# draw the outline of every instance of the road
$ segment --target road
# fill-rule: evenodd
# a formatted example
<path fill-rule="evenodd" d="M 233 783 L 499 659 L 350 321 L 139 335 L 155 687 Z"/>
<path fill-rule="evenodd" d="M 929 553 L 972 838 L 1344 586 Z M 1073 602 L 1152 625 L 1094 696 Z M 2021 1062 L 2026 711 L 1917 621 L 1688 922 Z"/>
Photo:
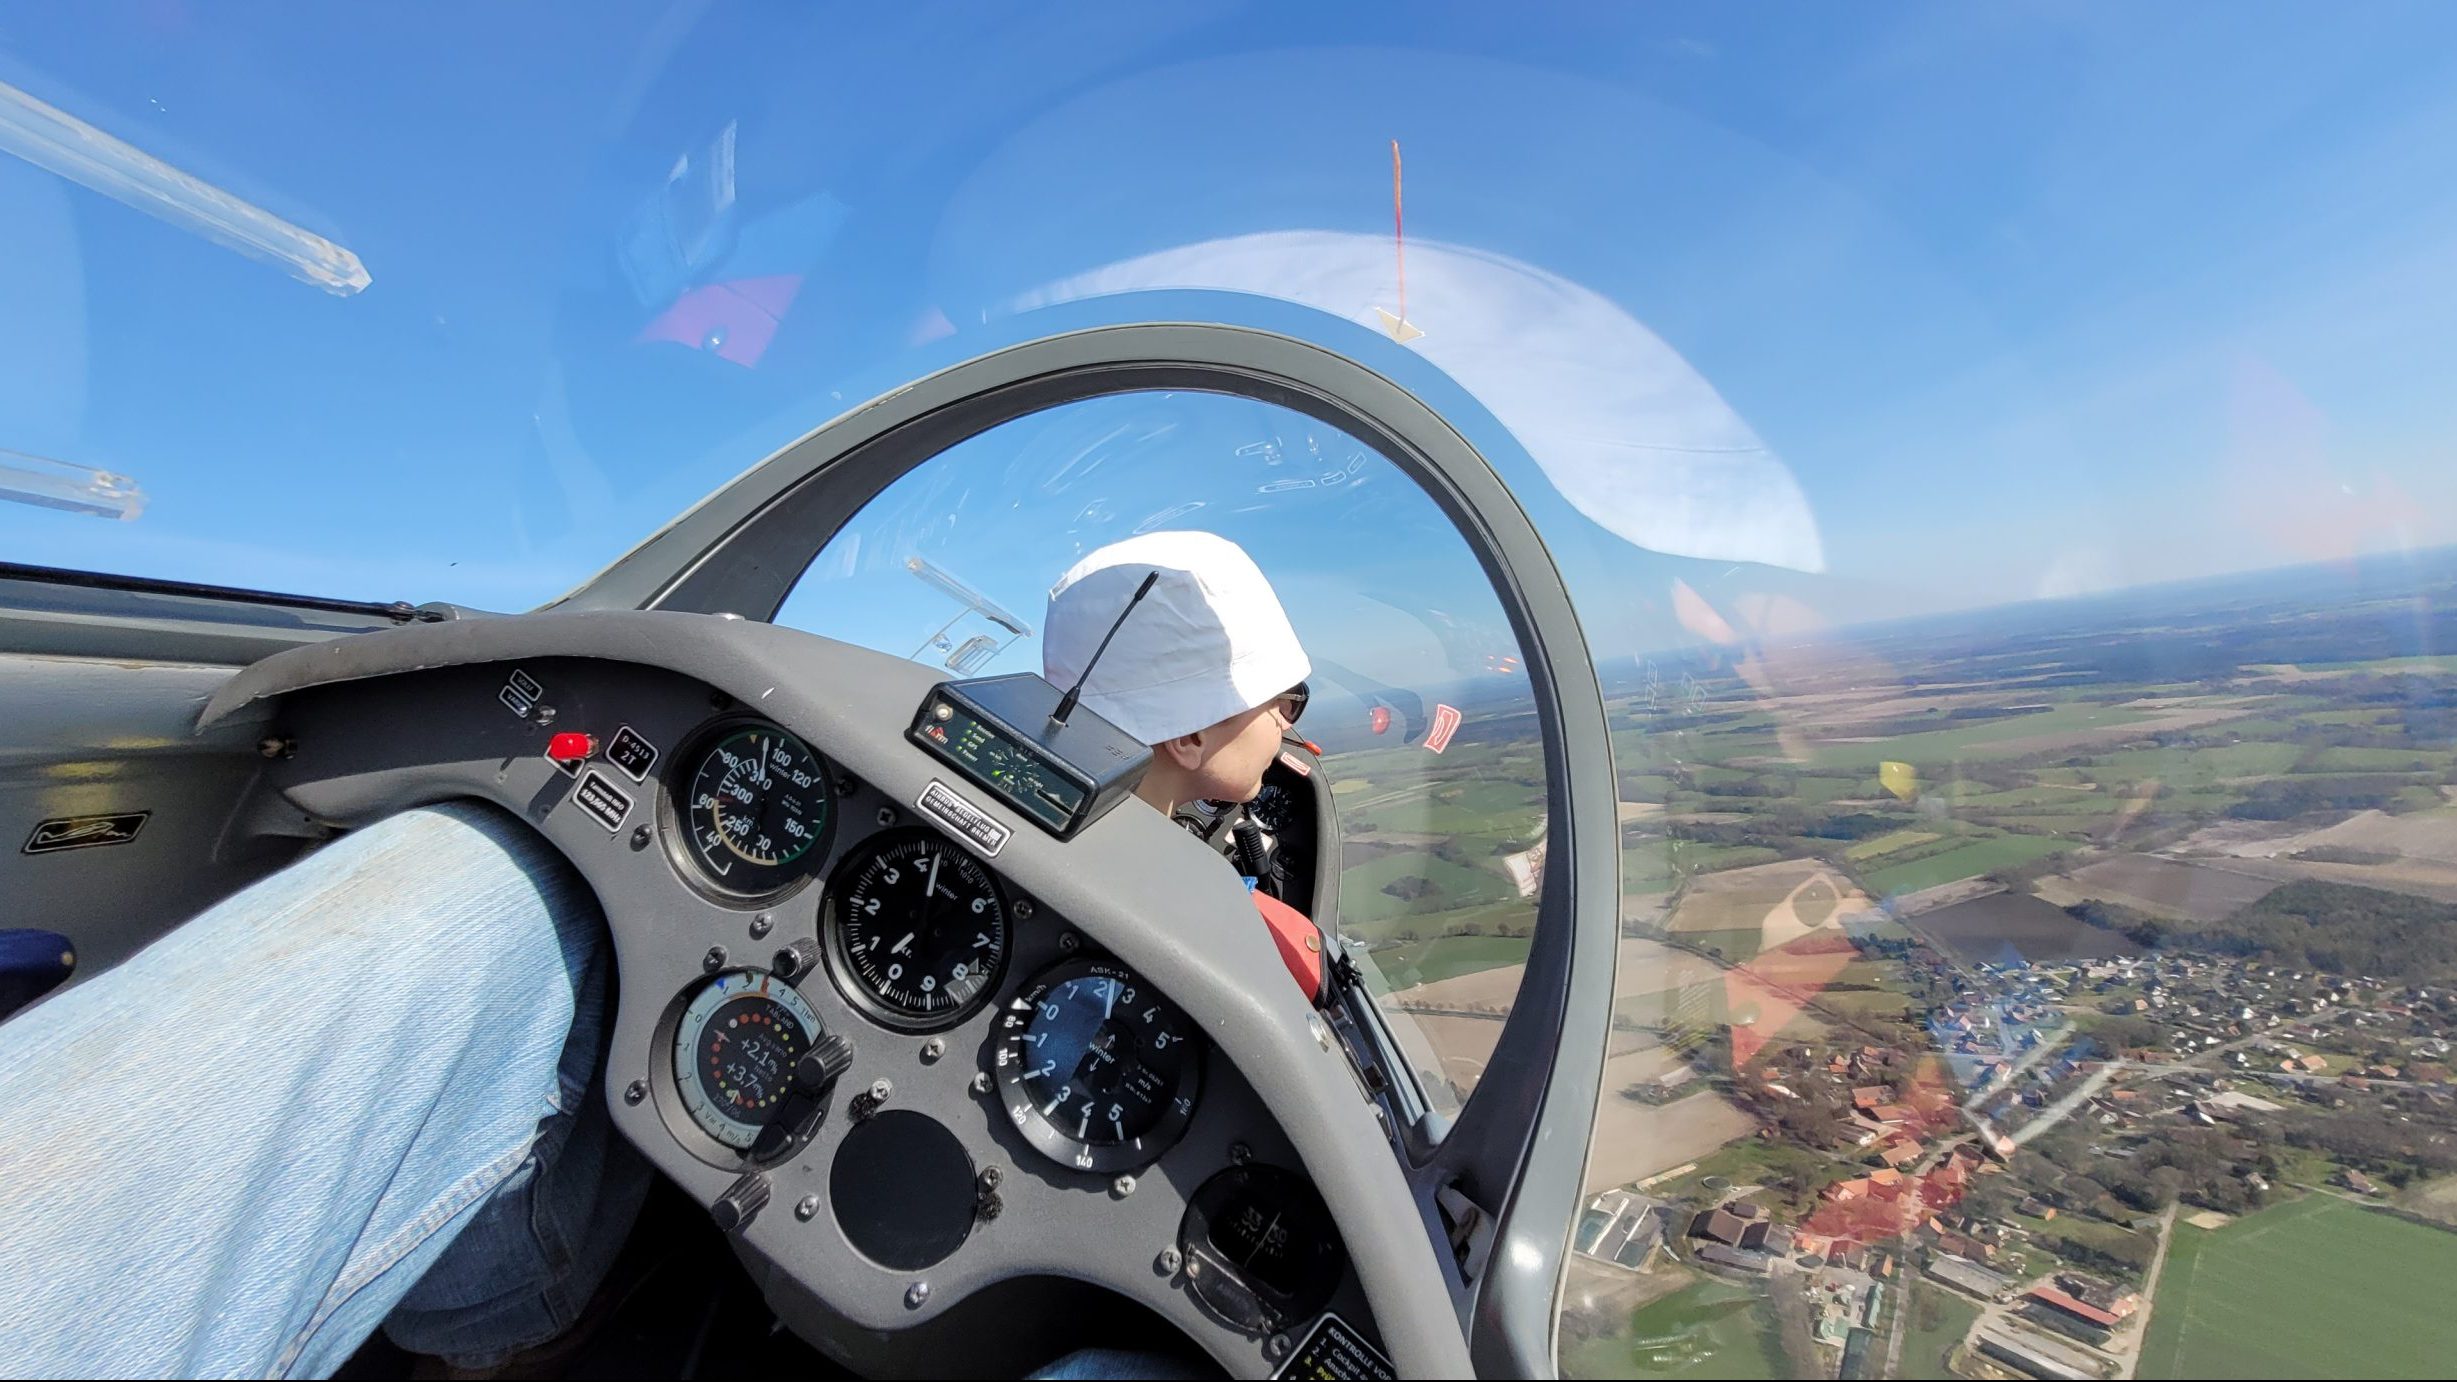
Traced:
<path fill-rule="evenodd" d="M 2136 1078 L 2165 1078 L 2180 1074 L 2217 1072 L 2235 1077 L 2301 1085 L 2334 1085 L 2340 1083 L 2342 1075 L 2326 1073 L 2292 1073 L 2270 1069 L 2232 1068 L 2217 1064 L 2226 1055 L 2263 1042 L 2275 1044 L 2279 1039 L 2267 1033 L 2255 1033 L 2232 1039 L 2194 1055 L 2183 1061 L 2133 1066 L 2132 1072 Z M 2419 1082 L 2366 1076 L 2372 1087 L 2393 1089 L 2417 1087 Z"/>
<path fill-rule="evenodd" d="M 2174 1225 L 2180 1210 L 2180 1205 L 2171 1205 L 2162 1213 L 2157 1245 L 2140 1293 L 2140 1306 L 2127 1323 L 2127 1329 L 2108 1351 L 2120 1360 L 2119 1378 L 2137 1377 L 2142 1348 L 2147 1337 L 2156 1292 L 2173 1235 Z"/>
<path fill-rule="evenodd" d="M 2183 1074 L 2209 1073 L 2218 1058 L 2261 1038 L 2249 1035 L 2212 1048 L 2185 1061 L 2151 1065 L 2111 1060 L 2084 1080 L 2081 1085 L 2010 1135 L 2016 1146 L 2023 1145 L 2053 1128 L 2121 1073 L 2133 1080 L 2160 1079 Z M 2293 1077 L 2278 1073 L 2268 1078 L 2334 1082 L 2335 1076 Z M 1986 1132 L 1990 1130 L 1975 1112 L 1976 1099 L 1964 1109 Z M 1989 1090 L 1991 1095 L 2009 1083 L 2010 1079 Z"/>
<path fill-rule="evenodd" d="M 1966 1112 L 1975 1111 L 1979 1105 L 2012 1085 L 2029 1070 L 2044 1060 L 2077 1031 L 2069 1015 L 2067 1020 L 2028 1052 L 2022 1054 L 2001 1078 L 1972 1093 L 1962 1106 Z"/>
<path fill-rule="evenodd" d="M 1900 1377 L 1900 1357 L 1907 1330 L 1907 1322 L 1914 1308 L 1915 1287 L 1921 1277 L 1907 1254 L 1897 1254 L 1901 1274 L 1885 1361 L 1879 1376 L 1889 1378 Z"/>
<path fill-rule="evenodd" d="M 2127 1068 L 2122 1061 L 2110 1061 L 2083 1080 L 2079 1086 L 2011 1134 L 2010 1140 L 2017 1146 L 2023 1145 L 2053 1128 L 2106 1085 L 2121 1071 Z"/>

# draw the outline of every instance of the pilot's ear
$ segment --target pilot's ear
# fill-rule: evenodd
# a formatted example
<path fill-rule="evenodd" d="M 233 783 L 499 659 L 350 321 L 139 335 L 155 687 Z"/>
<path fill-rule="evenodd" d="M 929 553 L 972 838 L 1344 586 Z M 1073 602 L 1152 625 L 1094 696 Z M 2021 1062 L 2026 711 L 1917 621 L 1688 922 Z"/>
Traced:
<path fill-rule="evenodd" d="M 1200 767 L 1204 760 L 1206 731 L 1199 730 L 1166 740 L 1153 747 L 1155 761 L 1172 764 L 1181 769 L 1190 770 Z"/>

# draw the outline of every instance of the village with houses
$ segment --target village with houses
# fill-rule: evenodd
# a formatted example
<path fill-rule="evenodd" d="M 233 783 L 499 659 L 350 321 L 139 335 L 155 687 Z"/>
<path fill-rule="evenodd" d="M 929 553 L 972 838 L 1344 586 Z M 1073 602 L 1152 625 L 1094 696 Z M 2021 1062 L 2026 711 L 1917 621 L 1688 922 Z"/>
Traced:
<path fill-rule="evenodd" d="M 1789 1376 L 1917 1376 L 2115 1378 L 2136 1376 L 2163 1260 L 2179 1220 L 2209 1230 L 2291 1193 L 2383 1201 L 2387 1186 L 2457 1171 L 2447 1033 L 2457 1027 L 2457 988 L 2303 971 L 2212 955 L 2127 956 L 2056 963 L 1963 963 L 1897 945 L 1891 955 L 1937 986 L 1924 1022 L 1882 1041 L 1841 1025 L 1823 1042 L 1764 1041 L 1738 1069 L 1712 1062 L 1672 1086 L 1709 1085 L 1749 1115 L 1755 1130 L 1714 1155 L 1593 1196 L 1573 1243 L 1586 1289 L 1644 1297 L 1650 1278 L 1760 1295 L 1771 1308 L 1778 1369 Z M 1661 1101 L 1662 1080 L 1625 1097 Z"/>

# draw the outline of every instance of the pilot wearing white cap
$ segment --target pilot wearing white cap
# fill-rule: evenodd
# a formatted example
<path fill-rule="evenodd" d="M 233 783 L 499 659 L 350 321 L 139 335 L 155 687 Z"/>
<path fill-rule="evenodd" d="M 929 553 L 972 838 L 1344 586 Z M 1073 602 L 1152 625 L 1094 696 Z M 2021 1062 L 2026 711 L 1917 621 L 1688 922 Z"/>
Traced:
<path fill-rule="evenodd" d="M 1310 664 L 1270 583 L 1243 549 L 1218 535 L 1192 531 L 1165 531 L 1141 535 L 1095 550 L 1069 569 L 1050 591 L 1044 642 L 1044 676 L 1056 686 L 1072 686 L 1115 625 L 1116 633 L 1095 664 L 1080 701 L 1153 749 L 1153 764 L 1136 793 L 1165 813 L 1193 799 L 1245 802 L 1255 797 L 1289 727 L 1303 707 Z M 1123 622 L 1117 620 L 1138 587 L 1157 572 L 1152 589 Z"/>

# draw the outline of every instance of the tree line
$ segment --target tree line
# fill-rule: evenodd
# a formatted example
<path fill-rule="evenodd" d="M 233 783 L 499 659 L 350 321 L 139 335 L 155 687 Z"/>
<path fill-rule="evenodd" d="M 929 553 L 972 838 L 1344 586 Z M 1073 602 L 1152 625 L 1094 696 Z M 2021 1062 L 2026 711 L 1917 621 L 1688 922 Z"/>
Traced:
<path fill-rule="evenodd" d="M 2117 904 L 2090 899 L 2064 909 L 2082 922 L 2121 934 L 2154 951 L 2174 950 L 2261 959 L 2289 968 L 2417 981 L 2457 974 L 2457 906 L 2354 885 L 2301 880 L 2280 887 L 2252 905 L 2220 920 L 2200 921 L 2151 916 Z"/>

